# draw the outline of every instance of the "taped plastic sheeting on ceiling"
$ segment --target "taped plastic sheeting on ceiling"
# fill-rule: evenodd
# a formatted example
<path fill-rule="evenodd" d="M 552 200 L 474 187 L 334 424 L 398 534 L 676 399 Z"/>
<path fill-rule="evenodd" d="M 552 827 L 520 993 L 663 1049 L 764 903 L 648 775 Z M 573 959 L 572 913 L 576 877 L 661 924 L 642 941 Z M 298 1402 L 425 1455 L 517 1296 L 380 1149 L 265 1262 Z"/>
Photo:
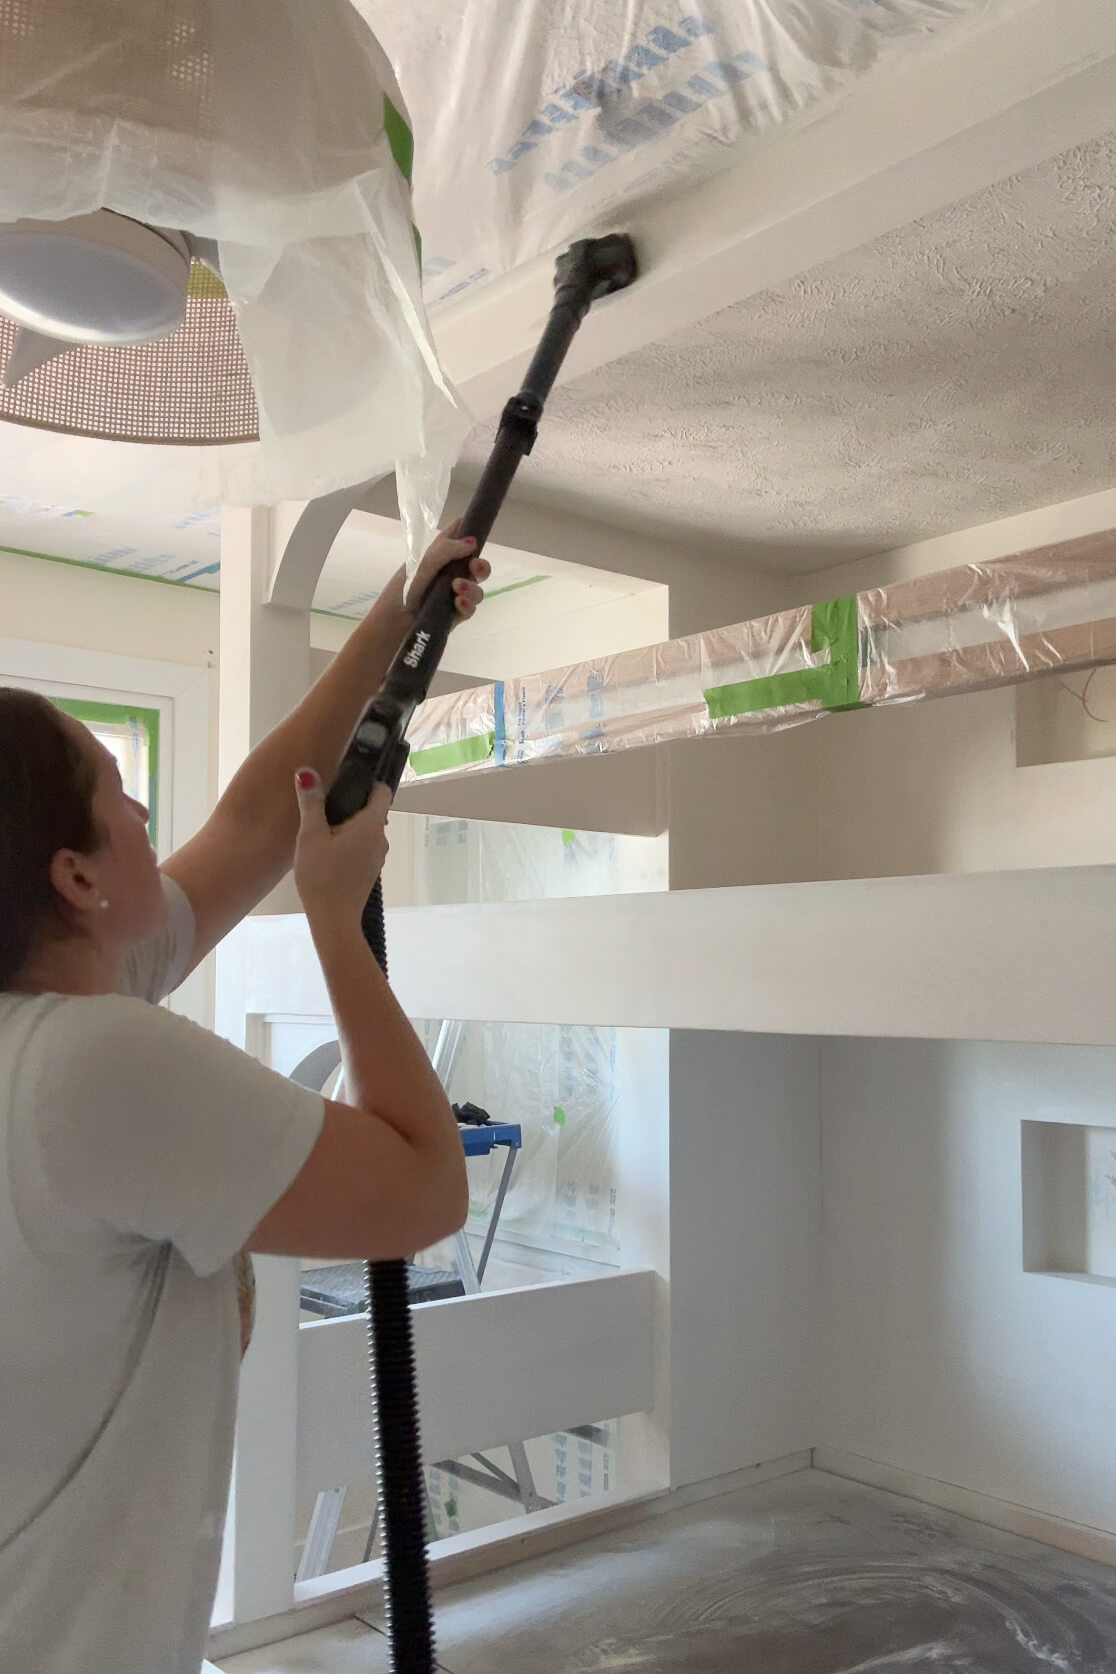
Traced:
<path fill-rule="evenodd" d="M 734 160 L 741 143 L 771 133 L 797 117 L 820 114 L 863 76 L 901 61 L 966 23 L 1024 8 L 1023 0 L 730 0 L 641 0 L 462 0 L 451 26 L 439 5 L 354 0 L 392 58 L 410 105 L 417 136 L 416 213 L 423 234 L 425 294 L 433 304 L 457 297 L 571 239 L 623 219 L 634 204 L 670 186 L 703 180 Z"/>
<path fill-rule="evenodd" d="M 1037 675 L 1116 661 L 1116 534 L 1107 532 L 985 564 L 972 565 L 744 623 L 429 701 L 418 711 L 410 729 L 412 753 L 406 779 L 484 771 L 527 762 L 579 757 L 743 728 L 771 732 L 848 708 L 916 701 L 1021 681 Z"/>

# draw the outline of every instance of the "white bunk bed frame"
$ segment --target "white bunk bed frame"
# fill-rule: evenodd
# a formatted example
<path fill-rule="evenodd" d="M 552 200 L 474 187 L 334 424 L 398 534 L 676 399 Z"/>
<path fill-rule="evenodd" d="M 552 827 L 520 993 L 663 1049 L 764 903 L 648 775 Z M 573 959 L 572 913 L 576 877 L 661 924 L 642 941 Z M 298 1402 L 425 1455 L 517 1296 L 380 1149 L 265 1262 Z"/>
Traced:
<path fill-rule="evenodd" d="M 793 1062 L 794 1036 L 827 1034 L 1116 1045 L 1116 1014 L 1095 974 L 1109 963 L 1116 877 L 1106 866 L 693 891 L 659 896 L 401 911 L 388 916 L 394 983 L 411 1016 L 614 1024 L 648 1031 L 642 1047 L 661 1093 L 621 1142 L 624 1186 L 642 1205 L 623 1247 L 624 1271 L 599 1278 L 430 1304 L 415 1317 L 427 1455 L 441 1459 L 622 1414 L 625 1477 L 609 1500 L 558 1507 L 439 1545 L 432 1559 L 436 1584 L 494 1567 L 670 1505 L 809 1462 L 815 1441 L 795 1400 L 797 1323 L 775 1293 L 756 1292 L 761 1345 L 784 1359 L 790 1382 L 746 1386 L 740 1399 L 758 1418 L 742 1430 L 734 1464 L 692 1436 L 682 1445 L 688 1377 L 711 1387 L 736 1374 L 685 1349 L 702 1320 L 671 1312 L 672 1257 L 680 1280 L 670 1215 L 698 1213 L 698 1185 L 672 1156 L 669 1088 L 675 1055 L 692 1051 L 685 1031 L 740 1032 L 759 1083 L 781 1078 L 789 1099 L 804 1098 Z M 1040 0 L 1007 19 L 989 15 L 981 54 L 968 39 L 858 86 L 825 121 L 788 133 L 689 194 L 665 195 L 639 229 L 647 276 L 627 297 L 588 320 L 563 373 L 571 378 L 1111 129 L 1116 13 L 1106 0 Z M 243 1371 L 237 1460 L 218 1620 L 209 1655 L 228 1655 L 375 1605 L 380 1581 L 374 1565 L 294 1584 L 292 1541 L 297 1498 L 366 1473 L 372 1447 L 362 1321 L 298 1322 L 298 1263 L 260 1261 L 257 1335 Z M 221 637 L 243 654 L 221 660 L 220 782 L 310 684 L 310 604 L 328 549 L 349 513 L 367 499 L 368 485 L 305 506 L 223 513 Z M 326 1018 L 329 1009 L 295 901 L 281 890 L 218 956 L 216 1023 L 222 1034 L 264 1054 L 268 1017 Z M 548 300 L 550 254 L 435 314 L 434 331 L 448 371 L 474 412 L 493 413 L 517 384 Z M 956 1491 L 953 1507 L 1115 1562 L 1116 1537 Z M 1104 610 L 1057 628 L 1089 626 L 1088 646 L 1065 656 L 1076 666 L 1113 658 L 1116 611 Z M 524 966 L 524 939 L 545 930 L 546 968 Z M 115 464 L 142 490 L 151 460 Z M 516 1342 L 514 1377 L 500 1361 L 507 1342 Z M 652 956 L 666 937 L 674 952 L 668 968 Z M 1020 677 L 985 667 L 979 683 Z M 970 967 L 962 995 L 954 978 L 959 959 Z M 1112 541 L 1093 555 L 1116 569 Z"/>

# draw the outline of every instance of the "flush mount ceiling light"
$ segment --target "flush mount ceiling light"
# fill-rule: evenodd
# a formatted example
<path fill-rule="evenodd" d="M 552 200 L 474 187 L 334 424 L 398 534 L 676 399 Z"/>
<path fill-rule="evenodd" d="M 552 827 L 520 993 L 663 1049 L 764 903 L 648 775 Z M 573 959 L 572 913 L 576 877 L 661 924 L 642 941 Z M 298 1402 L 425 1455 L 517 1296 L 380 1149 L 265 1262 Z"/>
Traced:
<path fill-rule="evenodd" d="M 57 223 L 26 218 L 0 227 L 0 418 L 49 429 L 124 442 L 199 445 L 243 444 L 258 441 L 258 416 L 252 379 L 239 337 L 235 315 L 217 271 L 216 247 L 211 241 L 146 225 L 104 209 Z"/>
<path fill-rule="evenodd" d="M 101 0 L 6 0 L 0 10 L 0 421 L 88 438 L 165 445 L 181 461 L 182 491 L 197 503 L 264 503 L 325 493 L 422 458 L 423 471 L 410 470 L 409 510 L 430 515 L 467 423 L 441 373 L 425 321 L 410 199 L 411 139 L 403 101 L 387 59 L 349 0 Z"/>
<path fill-rule="evenodd" d="M 114 345 L 153 340 L 168 336 L 184 319 L 191 254 L 184 235 L 161 231 L 103 210 L 62 222 L 26 219 L 0 227 L 0 308 L 32 332 L 67 341 Z M 14 382 L 10 364 L 5 369 L 5 382 Z"/>

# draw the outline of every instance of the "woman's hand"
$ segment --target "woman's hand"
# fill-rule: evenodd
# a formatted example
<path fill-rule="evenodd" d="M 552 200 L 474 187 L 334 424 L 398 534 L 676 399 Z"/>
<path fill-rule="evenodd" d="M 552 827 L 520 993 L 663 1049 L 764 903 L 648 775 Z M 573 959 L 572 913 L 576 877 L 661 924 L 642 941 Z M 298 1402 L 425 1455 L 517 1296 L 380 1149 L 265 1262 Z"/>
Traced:
<path fill-rule="evenodd" d="M 336 925 L 348 930 L 358 926 L 363 908 L 383 868 L 388 851 L 386 822 L 392 799 L 387 785 L 377 784 L 366 807 L 343 825 L 331 828 L 325 816 L 325 789 L 314 770 L 302 769 L 295 775 L 300 821 L 294 856 L 294 881 L 311 926 Z"/>
<path fill-rule="evenodd" d="M 491 575 L 491 567 L 483 557 L 474 556 L 476 543 L 472 538 L 463 540 L 458 536 L 461 520 L 457 519 L 436 537 L 425 554 L 408 590 L 405 569 L 400 569 L 384 589 L 373 608 L 393 610 L 403 616 L 410 615 L 440 571 L 450 562 L 472 557 L 470 580 L 460 579 L 454 582 L 455 602 L 458 620 L 469 620 L 483 599 L 483 584 Z"/>

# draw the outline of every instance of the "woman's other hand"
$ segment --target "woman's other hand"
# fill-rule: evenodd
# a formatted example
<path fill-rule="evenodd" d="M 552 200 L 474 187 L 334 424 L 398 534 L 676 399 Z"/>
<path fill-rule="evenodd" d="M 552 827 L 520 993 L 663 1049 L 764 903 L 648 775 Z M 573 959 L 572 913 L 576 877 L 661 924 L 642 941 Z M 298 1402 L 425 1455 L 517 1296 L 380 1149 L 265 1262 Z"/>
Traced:
<path fill-rule="evenodd" d="M 294 857 L 294 881 L 307 916 L 313 923 L 336 923 L 347 929 L 358 925 L 366 902 L 382 870 L 389 849 L 385 826 L 392 799 L 387 785 L 377 784 L 365 808 L 345 823 L 331 828 L 325 816 L 325 789 L 314 770 L 302 769 L 296 775 L 300 822 Z"/>

